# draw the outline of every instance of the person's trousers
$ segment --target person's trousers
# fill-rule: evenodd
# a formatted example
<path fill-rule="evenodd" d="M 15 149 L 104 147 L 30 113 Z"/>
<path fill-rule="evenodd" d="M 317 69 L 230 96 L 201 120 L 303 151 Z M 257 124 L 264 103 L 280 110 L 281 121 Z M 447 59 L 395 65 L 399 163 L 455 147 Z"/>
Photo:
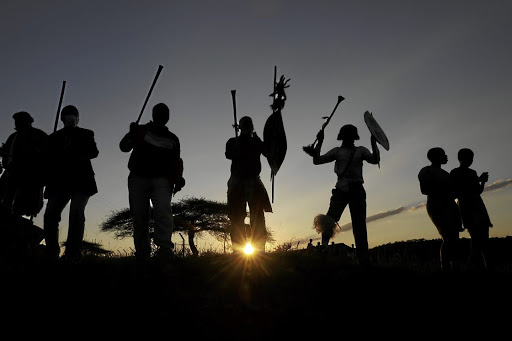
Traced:
<path fill-rule="evenodd" d="M 59 224 L 61 220 L 61 214 L 65 207 L 70 203 L 69 214 L 68 233 L 66 242 L 65 255 L 72 257 L 80 257 L 81 255 L 85 224 L 85 209 L 90 196 L 82 193 L 70 193 L 56 192 L 48 199 L 44 216 L 44 231 L 47 254 L 53 258 L 58 257 L 60 253 L 59 238 Z"/>
<path fill-rule="evenodd" d="M 229 216 L 231 224 L 230 237 L 231 235 L 232 246 L 235 251 L 241 251 L 247 242 L 251 242 L 253 246 L 259 251 L 265 251 L 265 247 L 267 236 L 265 217 L 265 203 L 264 198 L 261 193 L 263 186 L 259 178 L 241 180 L 241 179 L 230 178 L 228 185 L 228 198 Z M 250 225 L 246 230 L 245 220 L 247 213 L 247 206 L 249 207 Z"/>
<path fill-rule="evenodd" d="M 168 178 L 164 177 L 147 177 L 130 174 L 128 179 L 129 199 L 130 208 L 133 219 L 133 230 L 134 245 L 137 257 L 148 257 L 151 252 L 151 242 L 149 228 L 149 222 L 151 214 L 151 210 L 150 201 L 153 207 L 152 212 L 155 221 L 153 238 L 154 242 L 162 252 L 172 252 L 173 245 L 171 239 L 174 226 L 173 221 L 171 204 L 172 196 L 172 186 Z"/>
<path fill-rule="evenodd" d="M 368 261 L 368 244 L 366 218 L 366 211 L 367 207 L 366 202 L 366 193 L 362 184 L 352 184 L 348 191 L 342 191 L 336 188 L 332 190 L 332 195 L 330 201 L 330 205 L 327 214 L 337 222 L 338 222 L 347 205 L 349 206 L 351 216 L 354 239 L 356 247 L 356 254 L 360 263 L 364 263 Z"/>

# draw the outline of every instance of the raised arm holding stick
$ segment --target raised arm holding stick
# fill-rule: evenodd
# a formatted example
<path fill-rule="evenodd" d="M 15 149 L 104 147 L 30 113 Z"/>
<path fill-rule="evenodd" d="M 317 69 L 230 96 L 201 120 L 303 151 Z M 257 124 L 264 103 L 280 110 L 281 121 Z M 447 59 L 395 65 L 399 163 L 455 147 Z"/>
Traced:
<path fill-rule="evenodd" d="M 173 245 L 171 238 L 174 227 L 171 204 L 173 194 L 180 190 L 185 184 L 183 176 L 183 161 L 180 154 L 180 142 L 177 136 L 166 128 L 170 118 L 170 108 L 164 103 L 156 104 L 152 110 L 152 121 L 142 125 L 138 124 L 153 89 L 163 66 L 159 66 L 157 73 L 145 101 L 137 121 L 130 124 L 130 130 L 119 143 L 121 151 L 131 153 L 128 165 L 130 172 L 128 179 L 129 201 L 133 219 L 135 255 L 138 261 L 144 262 L 149 260 L 151 253 L 151 240 L 149 232 L 149 214 L 150 206 L 152 202 L 155 222 L 153 241 L 158 248 L 155 255 L 165 261 L 172 257 Z"/>
<path fill-rule="evenodd" d="M 322 126 L 321 131 L 323 133 L 326 127 L 329 123 L 337 109 L 340 103 L 345 99 L 342 95 L 338 96 L 337 102 L 330 116 L 323 117 L 326 121 L 324 122 Z M 304 153 L 305 151 L 308 155 L 313 156 L 315 153 L 315 146 L 318 141 L 318 134 L 315 140 L 311 145 L 305 146 L 303 147 Z"/>
<path fill-rule="evenodd" d="M 341 127 L 337 139 L 342 142 L 341 146 L 332 149 L 322 155 L 321 148 L 324 137 L 324 130 L 332 115 L 332 113 L 317 135 L 318 144 L 309 146 L 304 149 L 309 155 L 313 156 L 313 164 L 318 165 L 335 162 L 334 171 L 337 177 L 337 181 L 332 193 L 328 210 L 325 214 L 319 214 L 314 218 L 313 226 L 322 236 L 322 246 L 327 247 L 329 241 L 334 235 L 337 224 L 347 206 L 349 206 L 352 220 L 352 227 L 358 261 L 362 264 L 368 264 L 368 243 L 366 223 L 366 192 L 363 185 L 363 162 L 378 164 L 380 160 L 380 153 L 377 146 L 377 140 L 372 133 L 371 142 L 372 152 L 362 146 L 356 146 L 355 142 L 359 137 L 357 128 L 351 124 L 347 124 Z M 338 103 L 343 100 L 339 98 Z"/>

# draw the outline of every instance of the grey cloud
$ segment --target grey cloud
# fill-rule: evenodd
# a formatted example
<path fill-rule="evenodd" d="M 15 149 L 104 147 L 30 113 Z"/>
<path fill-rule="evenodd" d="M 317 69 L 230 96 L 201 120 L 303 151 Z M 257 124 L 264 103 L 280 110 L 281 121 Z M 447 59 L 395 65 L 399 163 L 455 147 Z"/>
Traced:
<path fill-rule="evenodd" d="M 508 186 L 512 185 L 512 178 L 508 178 L 510 179 L 506 179 L 498 180 L 493 183 L 489 185 L 484 188 L 484 192 L 486 192 L 498 190 Z"/>

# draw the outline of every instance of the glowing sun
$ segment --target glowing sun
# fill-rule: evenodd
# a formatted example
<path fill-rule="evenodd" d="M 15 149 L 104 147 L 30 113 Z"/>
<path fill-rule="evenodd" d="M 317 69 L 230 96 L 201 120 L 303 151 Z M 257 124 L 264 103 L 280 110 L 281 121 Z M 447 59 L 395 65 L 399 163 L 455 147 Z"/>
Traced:
<path fill-rule="evenodd" d="M 250 255 L 253 254 L 254 250 L 254 249 L 251 244 L 252 243 L 247 243 L 243 250 L 246 255 Z"/>

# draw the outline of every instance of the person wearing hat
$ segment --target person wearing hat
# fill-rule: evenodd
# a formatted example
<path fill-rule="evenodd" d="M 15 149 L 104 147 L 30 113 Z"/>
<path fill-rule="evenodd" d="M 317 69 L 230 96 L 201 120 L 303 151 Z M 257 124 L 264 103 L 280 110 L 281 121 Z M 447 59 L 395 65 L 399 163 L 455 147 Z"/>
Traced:
<path fill-rule="evenodd" d="M 28 112 L 21 111 L 14 114 L 13 116 L 16 132 L 10 135 L 7 140 L 2 146 L 0 150 L 2 158 L 2 165 L 5 170 L 2 174 L 0 181 L 0 197 L 2 208 L 16 216 L 20 216 L 24 215 L 34 217 L 39 213 L 43 206 L 44 172 L 40 171 L 41 165 L 46 157 L 48 142 L 48 135 L 43 131 L 32 126 L 34 120 Z"/>
<path fill-rule="evenodd" d="M 313 163 L 317 165 L 335 162 L 334 171 L 337 176 L 336 186 L 332 191 L 329 208 L 326 214 L 316 216 L 313 224 L 316 230 L 322 234 L 322 247 L 327 247 L 330 239 L 334 234 L 335 227 L 347 205 L 349 206 L 352 220 L 352 226 L 356 249 L 356 254 L 360 264 L 368 264 L 368 246 L 366 220 L 366 194 L 363 184 L 363 161 L 373 164 L 378 164 L 380 160 L 380 154 L 375 137 L 371 136 L 371 152 L 364 146 L 355 146 L 355 141 L 359 139 L 357 128 L 352 125 L 348 124 L 341 127 L 337 139 L 343 141 L 341 146 L 333 148 L 325 154 L 321 156 L 321 149 L 324 138 L 323 128 L 317 135 L 318 143 L 315 147 L 313 155 Z"/>
<path fill-rule="evenodd" d="M 251 243 L 256 252 L 264 252 L 267 236 L 265 220 L 265 212 L 273 212 L 268 194 L 260 178 L 261 168 L 260 156 L 267 154 L 264 144 L 254 131 L 252 119 L 244 115 L 239 121 L 240 136 L 231 138 L 226 142 L 225 154 L 226 158 L 231 160 L 230 175 L 227 194 L 228 214 L 231 224 L 230 234 L 233 251 L 236 253 L 241 251 L 247 242 Z M 250 231 L 246 231 L 244 221 L 247 215 L 246 206 L 249 206 L 250 216 Z"/>
<path fill-rule="evenodd" d="M 181 190 L 185 183 L 183 176 L 183 161 L 180 155 L 180 142 L 178 137 L 168 129 L 166 125 L 170 117 L 169 107 L 163 103 L 159 103 L 152 108 L 152 121 L 144 125 L 131 123 L 129 132 L 124 136 L 119 145 L 122 152 L 131 152 L 128 164 L 130 172 L 128 179 L 129 200 L 130 208 L 133 219 L 133 235 L 136 259 L 140 262 L 145 262 L 149 260 L 151 255 L 151 243 L 149 227 L 149 222 L 151 213 L 150 208 L 152 203 L 155 222 L 153 242 L 158 248 L 155 254 L 160 260 L 169 260 L 173 254 L 173 245 L 171 238 L 174 227 L 171 202 L 173 194 Z"/>
<path fill-rule="evenodd" d="M 82 246 L 85 224 L 85 209 L 90 197 L 98 192 L 91 160 L 97 157 L 99 153 L 96 144 L 93 131 L 78 127 L 79 113 L 75 106 L 69 105 L 61 109 L 61 120 L 65 126 L 61 129 L 56 131 L 49 136 L 48 181 L 45 191 L 45 198 L 48 199 L 44 216 L 44 230 L 47 256 L 52 260 L 58 259 L 60 252 L 59 241 L 59 224 L 62 212 L 69 202 L 69 217 L 68 232 L 64 257 L 66 261 L 75 262 L 80 260 L 82 253 Z"/>

